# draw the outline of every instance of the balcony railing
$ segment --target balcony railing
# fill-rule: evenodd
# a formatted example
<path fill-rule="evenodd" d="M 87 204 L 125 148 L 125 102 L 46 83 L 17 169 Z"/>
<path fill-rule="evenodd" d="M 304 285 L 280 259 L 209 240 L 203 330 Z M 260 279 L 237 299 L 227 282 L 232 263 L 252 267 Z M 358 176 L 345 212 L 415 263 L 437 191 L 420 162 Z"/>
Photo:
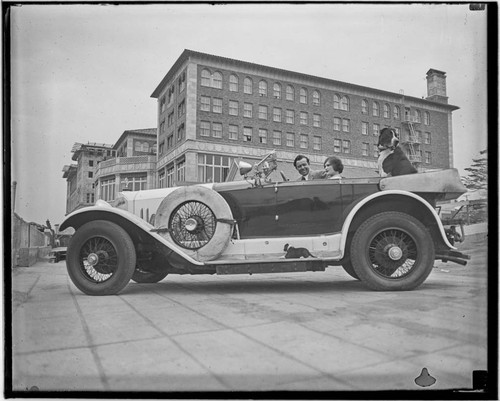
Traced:
<path fill-rule="evenodd" d="M 128 165 L 136 165 L 145 164 L 149 163 L 152 166 L 146 167 L 144 165 L 143 169 L 153 168 L 157 160 L 157 155 L 140 155 L 142 156 L 121 157 L 111 158 L 100 162 L 97 167 L 96 172 L 96 176 L 99 176 L 104 169 L 106 169 Z M 119 170 L 114 172 L 120 172 Z"/>

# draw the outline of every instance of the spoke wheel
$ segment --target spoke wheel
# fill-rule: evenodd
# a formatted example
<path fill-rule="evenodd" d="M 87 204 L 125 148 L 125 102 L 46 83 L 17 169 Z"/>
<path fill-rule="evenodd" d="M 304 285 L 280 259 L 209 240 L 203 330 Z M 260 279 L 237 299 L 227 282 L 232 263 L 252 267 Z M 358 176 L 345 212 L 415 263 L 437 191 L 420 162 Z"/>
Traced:
<path fill-rule="evenodd" d="M 201 248 L 209 242 L 213 236 L 215 232 L 217 224 L 215 215 L 209 207 L 203 203 L 196 201 L 188 201 L 178 206 L 173 212 L 170 219 L 169 227 L 172 238 L 176 243 L 184 248 L 194 250 Z"/>
<path fill-rule="evenodd" d="M 351 260 L 354 271 L 363 283 L 372 289 L 385 291 L 396 290 L 413 290 L 423 283 L 432 270 L 435 254 L 434 245 L 431 235 L 422 223 L 413 217 L 404 213 L 396 212 L 385 212 L 376 215 L 364 222 L 357 230 L 353 237 L 351 245 Z"/>
<path fill-rule="evenodd" d="M 135 269 L 136 263 L 136 255 L 133 242 L 125 230 L 116 224 L 105 220 L 96 220 L 82 225 L 76 232 L 69 243 L 66 262 L 68 273 L 75 286 L 88 295 L 110 295 L 119 293 L 129 282 Z"/>

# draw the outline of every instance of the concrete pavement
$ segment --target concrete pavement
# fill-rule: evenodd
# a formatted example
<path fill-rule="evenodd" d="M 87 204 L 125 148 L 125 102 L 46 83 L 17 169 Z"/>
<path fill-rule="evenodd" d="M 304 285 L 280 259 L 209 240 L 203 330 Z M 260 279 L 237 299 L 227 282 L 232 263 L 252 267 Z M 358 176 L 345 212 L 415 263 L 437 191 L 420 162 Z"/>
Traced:
<path fill-rule="evenodd" d="M 35 387 L 42 391 L 260 391 L 283 390 L 327 391 L 358 390 L 430 390 L 472 387 L 472 370 L 487 370 L 487 268 L 484 235 L 480 233 L 459 248 L 473 257 L 468 266 L 438 263 L 428 279 L 418 290 L 409 292 L 371 292 L 350 277 L 339 267 L 331 267 L 325 272 L 219 276 L 169 276 L 158 284 L 130 284 L 119 296 L 93 297 L 82 294 L 69 280 L 64 261 L 54 264 L 40 262 L 31 267 L 14 269 L 12 278 L 13 390 L 23 391 Z M 422 387 L 414 383 L 424 367 L 436 381 L 432 386 Z"/>

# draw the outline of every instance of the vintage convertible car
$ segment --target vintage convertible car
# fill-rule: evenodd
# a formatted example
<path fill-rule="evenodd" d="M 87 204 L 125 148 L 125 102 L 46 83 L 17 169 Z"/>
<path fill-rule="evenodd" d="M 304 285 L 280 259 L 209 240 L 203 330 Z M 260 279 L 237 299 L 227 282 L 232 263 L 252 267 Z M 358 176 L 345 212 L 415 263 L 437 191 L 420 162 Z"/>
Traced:
<path fill-rule="evenodd" d="M 72 226 L 76 231 L 68 247 L 66 262 L 70 278 L 81 291 L 90 295 L 118 294 L 132 280 L 139 283 L 157 283 L 170 274 L 243 274 L 315 271 L 324 271 L 327 266 L 342 266 L 347 273 L 371 289 L 385 291 L 415 289 L 424 282 L 432 270 L 435 259 L 465 264 L 469 257 L 457 251 L 451 243 L 436 211 L 436 203 L 456 198 L 466 191 L 455 168 L 395 177 L 333 180 L 293 181 L 270 179 L 270 174 L 278 169 L 276 157 L 273 151 L 256 164 L 240 163 L 239 170 L 244 179 L 237 181 L 121 193 L 112 205 L 99 199 L 94 207 L 83 208 L 67 216 L 60 229 Z"/>

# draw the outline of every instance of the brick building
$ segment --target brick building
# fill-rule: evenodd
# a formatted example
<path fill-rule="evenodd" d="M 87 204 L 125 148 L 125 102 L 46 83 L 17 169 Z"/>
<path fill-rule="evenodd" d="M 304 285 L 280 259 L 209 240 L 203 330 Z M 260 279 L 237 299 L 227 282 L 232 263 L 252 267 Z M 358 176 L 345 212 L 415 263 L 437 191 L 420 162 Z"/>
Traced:
<path fill-rule="evenodd" d="M 428 97 L 424 99 L 367 87 L 193 51 L 185 50 L 164 77 L 150 97 L 158 99 L 158 137 L 157 188 L 201 182 L 220 182 L 226 178 L 233 160 L 239 157 L 250 161 L 259 159 L 266 152 L 276 149 L 280 166 L 291 179 L 298 176 L 290 162 L 301 152 L 309 157 L 314 168 L 321 168 L 326 156 L 337 155 L 343 160 L 345 167 L 343 175 L 347 177 L 375 176 L 377 153 L 375 145 L 379 131 L 385 127 L 393 127 L 400 137 L 403 148 L 420 171 L 452 167 L 452 130 L 451 115 L 458 107 L 449 105 L 446 93 L 446 73 L 431 68 L 427 73 L 427 87 Z"/>
<path fill-rule="evenodd" d="M 95 177 L 96 198 L 108 201 L 114 200 L 117 193 L 125 190 L 135 191 L 155 188 L 156 184 L 156 161 L 157 139 L 157 128 L 148 128 L 150 129 L 125 130 L 118 140 L 112 148 L 115 157 L 109 158 L 100 162 L 97 167 Z"/>
<path fill-rule="evenodd" d="M 72 160 L 77 162 L 76 164 L 66 165 L 63 168 L 63 177 L 67 182 L 67 188 L 66 211 L 67 214 L 77 209 L 94 204 L 95 200 L 95 174 L 98 163 L 109 157 L 114 157 L 115 151 L 112 145 L 93 143 L 86 143 L 88 144 L 75 143 L 71 151 L 73 153 Z"/>

